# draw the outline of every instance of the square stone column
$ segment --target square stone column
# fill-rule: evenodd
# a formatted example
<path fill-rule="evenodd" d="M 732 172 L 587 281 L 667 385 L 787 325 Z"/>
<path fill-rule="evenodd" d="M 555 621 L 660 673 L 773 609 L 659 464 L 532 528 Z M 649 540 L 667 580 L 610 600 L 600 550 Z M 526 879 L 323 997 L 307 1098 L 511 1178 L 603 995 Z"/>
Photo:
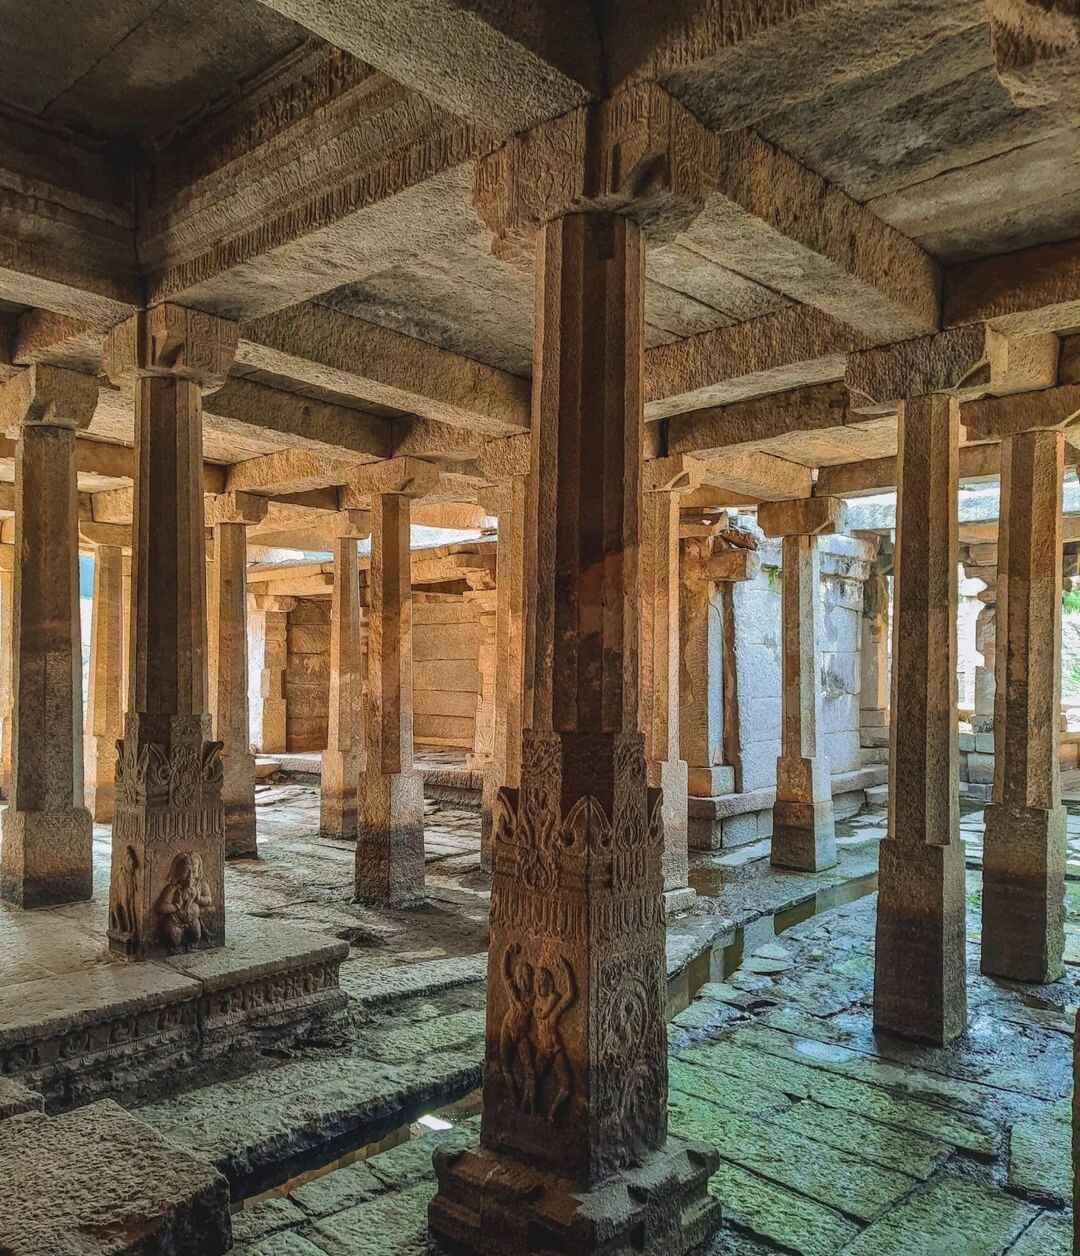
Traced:
<path fill-rule="evenodd" d="M 208 712 L 206 581 L 202 439 L 202 390 L 223 384 L 238 342 L 236 325 L 169 304 L 139 313 L 110 332 L 104 346 L 104 369 L 116 384 L 135 392 L 135 468 L 131 650 L 131 693 L 117 773 L 109 926 L 110 946 L 115 952 L 137 958 L 224 945 L 224 823 L 221 742 L 211 741 Z"/>
<path fill-rule="evenodd" d="M 719 1221 L 719 1208 L 704 1192 L 716 1153 L 668 1136 L 661 798 L 647 786 L 644 740 L 639 730 L 639 576 L 644 248 L 637 226 L 617 216 L 571 214 L 540 228 L 537 251 L 532 490 L 526 533 L 535 537 L 536 577 L 532 598 L 531 703 L 523 738 L 520 788 L 500 790 L 495 824 L 482 1134 L 477 1149 L 435 1155 L 439 1190 L 429 1209 L 430 1234 L 446 1251 L 477 1256 L 627 1252 L 679 1256 L 703 1244 Z"/>
<path fill-rule="evenodd" d="M 964 855 L 958 828 L 958 749 L 956 715 L 957 501 L 959 402 L 954 396 L 934 395 L 900 402 L 898 418 L 898 479 L 894 592 L 889 813 L 888 833 L 880 848 L 874 1006 L 874 1029 L 943 1044 L 966 1028 Z"/>
<path fill-rule="evenodd" d="M 264 519 L 267 500 L 245 493 L 232 492 L 206 499 L 206 509 L 214 540 L 214 561 L 210 566 L 210 657 L 209 690 L 214 736 L 222 745 L 222 798 L 225 814 L 225 858 L 257 857 L 254 756 L 251 752 L 248 692 L 247 591 L 247 527 Z"/>
<path fill-rule="evenodd" d="M 328 742 L 323 754 L 320 799 L 320 832 L 322 836 L 351 841 L 357 840 L 358 796 L 363 755 L 362 704 L 363 669 L 358 552 L 358 541 L 370 531 L 370 518 L 363 512 L 355 512 L 363 517 L 353 534 L 334 538 L 334 580 L 331 609 Z"/>
<path fill-rule="evenodd" d="M 98 386 L 95 378 L 39 364 L 19 374 L 0 388 L 0 430 L 18 430 L 15 467 L 15 566 L 13 596 L 13 725 L 10 799 L 3 820 L 0 897 L 21 907 L 40 907 L 86 900 L 92 896 L 92 821 L 84 804 L 82 671 L 78 557 L 78 515 L 75 456 L 76 432 L 89 424 L 97 404 Z"/>
<path fill-rule="evenodd" d="M 118 546 L 100 545 L 95 548 L 91 622 L 90 667 L 84 745 L 86 800 L 94 822 L 111 823 L 115 810 L 115 774 L 117 758 L 116 745 L 122 735 L 125 706 L 122 667 L 123 645 L 123 552 Z"/>
<path fill-rule="evenodd" d="M 782 713 L 781 754 L 777 764 L 777 792 L 773 812 L 772 865 L 817 872 L 837 864 L 829 762 L 821 744 L 822 704 L 818 654 L 822 619 L 820 559 L 816 535 L 843 531 L 843 505 L 839 498 L 824 497 L 762 504 L 757 519 L 765 535 L 783 538 L 782 565 Z"/>
<path fill-rule="evenodd" d="M 987 975 L 1040 984 L 1063 976 L 1066 824 L 1060 793 L 1059 753 L 1062 551 L 1061 506 L 1065 436 L 1060 430 L 1031 430 L 1002 439 L 997 592 L 995 758 L 993 802 L 987 808 L 984 840 L 981 969 Z"/>
<path fill-rule="evenodd" d="M 700 487 L 705 466 L 696 460 L 679 454 L 646 462 L 643 468 L 642 532 L 640 576 L 643 594 L 641 612 L 641 724 L 645 737 L 649 786 L 662 790 L 662 818 L 664 829 L 663 876 L 666 893 L 688 887 L 687 801 L 688 795 L 687 763 L 680 755 L 679 660 L 680 578 L 679 563 L 680 493 Z"/>
<path fill-rule="evenodd" d="M 385 906 L 402 905 L 422 898 L 424 887 L 424 815 L 423 780 L 413 763 L 413 692 L 410 498 L 426 494 L 438 481 L 438 468 L 404 457 L 368 468 L 352 491 L 359 494 L 366 485 L 371 499 L 371 553 L 368 577 L 368 694 L 364 722 L 366 769 L 360 781 L 360 808 L 355 868 L 357 900 Z"/>
<path fill-rule="evenodd" d="M 877 557 L 868 579 L 864 582 L 860 648 L 860 723 L 861 745 L 871 749 L 887 745 L 888 731 L 889 681 L 888 644 L 889 606 L 889 577 L 893 562 L 891 549 L 876 533 L 858 533 L 859 538 L 869 540 L 878 547 Z"/>
<path fill-rule="evenodd" d="M 287 749 L 287 704 L 285 682 L 288 658 L 288 615 L 296 606 L 296 598 L 267 595 L 255 595 L 255 607 L 263 619 L 263 666 L 260 675 L 261 711 L 261 734 L 259 749 L 263 754 L 284 753 Z"/>
<path fill-rule="evenodd" d="M 10 798 L 11 776 L 11 754 L 13 734 L 13 690 L 14 628 L 13 611 L 14 589 L 14 544 L 0 544 L 0 794 L 5 799 Z"/>
<path fill-rule="evenodd" d="M 477 695 L 473 747 L 466 757 L 466 768 L 487 775 L 494 756 L 496 716 L 495 693 L 498 649 L 497 626 L 497 595 L 492 579 L 485 573 L 467 572 L 466 577 L 470 585 L 470 591 L 464 594 L 464 599 L 476 608 L 479 632 L 477 662 L 480 687 Z"/>
<path fill-rule="evenodd" d="M 495 718 L 492 757 L 485 774 L 482 799 L 481 866 L 490 873 L 492 867 L 492 825 L 497 792 L 504 786 L 516 788 L 520 781 L 522 718 L 525 699 L 525 620 L 529 585 L 525 572 L 526 539 L 525 535 L 531 438 L 521 435 L 488 443 L 481 454 L 481 466 L 500 483 L 478 495 L 480 506 L 498 518 L 496 602 Z"/>

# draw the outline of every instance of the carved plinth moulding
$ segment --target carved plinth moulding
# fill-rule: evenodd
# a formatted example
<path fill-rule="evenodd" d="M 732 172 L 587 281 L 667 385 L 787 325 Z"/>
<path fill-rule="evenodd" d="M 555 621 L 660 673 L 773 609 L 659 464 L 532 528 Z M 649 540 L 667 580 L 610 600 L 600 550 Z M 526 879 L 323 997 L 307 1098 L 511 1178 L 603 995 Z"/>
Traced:
<path fill-rule="evenodd" d="M 130 957 L 171 954 L 223 945 L 224 941 L 224 809 L 221 797 L 222 776 L 221 743 L 204 741 L 200 735 L 163 744 L 140 740 L 130 734 L 117 743 L 117 804 L 113 830 L 114 849 L 124 853 L 113 861 L 108 934 L 112 950 Z"/>

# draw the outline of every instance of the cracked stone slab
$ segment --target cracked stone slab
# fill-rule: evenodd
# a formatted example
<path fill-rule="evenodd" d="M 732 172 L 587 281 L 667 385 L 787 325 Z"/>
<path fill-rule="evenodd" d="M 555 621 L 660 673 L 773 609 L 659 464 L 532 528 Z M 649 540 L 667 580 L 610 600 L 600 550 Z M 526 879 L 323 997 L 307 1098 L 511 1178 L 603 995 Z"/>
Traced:
<path fill-rule="evenodd" d="M 474 955 L 423 962 L 415 964 L 376 968 L 369 966 L 347 965 L 342 972 L 342 986 L 365 1007 L 376 1007 L 403 998 L 419 995 L 429 996 L 461 986 L 485 981 L 487 974 L 487 952 Z"/>
<path fill-rule="evenodd" d="M 1008 1182 L 1010 1189 L 1026 1197 L 1060 1203 L 1071 1202 L 1073 1189 L 1072 1166 L 1072 1122 L 1059 1119 L 1052 1113 L 1019 1120 L 1011 1127 L 1009 1145 Z"/>
<path fill-rule="evenodd" d="M 0 1206 L 0 1251 L 15 1256 L 217 1256 L 232 1246 L 228 1186 L 224 1178 L 202 1160 L 165 1141 L 152 1128 L 111 1101 L 102 1101 L 54 1118 L 31 1112 L 0 1123 L 0 1175 L 5 1184 L 4 1204 Z"/>

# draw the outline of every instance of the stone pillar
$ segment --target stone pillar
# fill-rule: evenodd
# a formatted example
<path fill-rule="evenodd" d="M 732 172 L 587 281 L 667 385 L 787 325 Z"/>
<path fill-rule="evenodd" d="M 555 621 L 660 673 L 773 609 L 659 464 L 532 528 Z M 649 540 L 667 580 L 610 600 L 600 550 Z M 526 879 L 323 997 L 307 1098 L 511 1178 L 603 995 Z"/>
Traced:
<path fill-rule="evenodd" d="M 251 751 L 248 688 L 247 609 L 247 527 L 264 519 L 267 500 L 249 494 L 232 492 L 209 499 L 208 508 L 212 516 L 215 561 L 210 566 L 210 657 L 209 690 L 214 736 L 222 745 L 222 799 L 225 815 L 225 857 L 257 858 L 255 799 L 255 761 Z"/>
<path fill-rule="evenodd" d="M 123 634 L 122 617 L 123 551 L 117 546 L 98 545 L 94 555 L 94 577 L 91 616 L 90 664 L 84 745 L 86 803 L 95 822 L 108 823 L 113 820 L 115 805 L 116 745 L 123 733 L 124 703 L 123 678 Z"/>
<path fill-rule="evenodd" d="M 492 868 L 492 826 L 495 802 L 500 787 L 516 788 L 520 783 L 522 717 L 525 694 L 525 620 L 528 589 L 525 573 L 525 530 L 530 444 L 528 436 L 518 436 L 487 444 L 480 460 L 497 461 L 498 486 L 479 495 L 480 506 L 498 518 L 496 600 L 495 720 L 492 756 L 484 778 L 482 804 L 481 865 L 489 873 Z"/>
<path fill-rule="evenodd" d="M 631 1251 L 678 1256 L 704 1244 L 720 1218 L 704 1190 L 716 1153 L 668 1136 L 661 799 L 647 787 L 644 740 L 639 730 L 639 538 L 644 247 L 636 225 L 621 216 L 570 214 L 539 229 L 533 391 L 533 488 L 527 531 L 535 536 L 532 699 L 523 740 L 520 788 L 500 790 L 495 828 L 482 1134 L 476 1150 L 435 1155 L 439 1190 L 428 1211 L 432 1236 L 451 1252 L 502 1256 L 540 1250 L 553 1255 Z"/>
<path fill-rule="evenodd" d="M 888 745 L 889 671 L 888 654 L 889 592 L 888 574 L 892 566 L 892 555 L 878 534 L 862 532 L 859 536 L 878 545 L 878 553 L 869 577 L 864 583 L 860 649 L 860 744 L 870 750 Z"/>
<path fill-rule="evenodd" d="M 357 837 L 360 772 L 363 754 L 361 721 L 363 684 L 358 553 L 358 541 L 368 530 L 359 528 L 352 534 L 334 539 L 334 581 L 331 610 L 328 742 L 323 754 L 320 808 L 320 834 L 325 837 L 354 841 Z"/>
<path fill-rule="evenodd" d="M 130 553 L 125 553 L 122 562 L 121 603 L 122 652 L 121 661 L 123 708 L 125 715 L 131 704 L 130 700 L 131 614 L 132 557 Z"/>
<path fill-rule="evenodd" d="M 208 739 L 206 571 L 202 461 L 202 389 L 222 386 L 236 348 L 236 325 L 181 307 L 161 305 L 137 314 L 107 335 L 104 350 L 105 371 L 114 382 L 135 392 L 135 435 L 131 692 L 117 774 L 109 922 L 112 951 L 137 958 L 224 945 L 224 824 L 221 743 Z"/>
<path fill-rule="evenodd" d="M 935 395 L 900 402 L 898 422 L 898 481 L 894 591 L 889 814 L 888 834 L 880 849 L 874 1006 L 874 1029 L 916 1039 L 945 1044 L 966 1028 L 964 853 L 959 839 L 956 704 L 957 500 L 959 401 L 953 396 Z"/>
<path fill-rule="evenodd" d="M 11 776 L 11 755 L 13 735 L 13 669 L 14 649 L 13 642 L 14 630 L 13 609 L 14 587 L 14 546 L 10 544 L 0 545 L 0 792 L 5 800 L 10 798 Z"/>
<path fill-rule="evenodd" d="M 264 660 L 260 680 L 260 689 L 262 700 L 262 730 L 259 748 L 264 754 L 283 753 L 287 750 L 287 723 L 286 676 L 288 657 L 288 615 L 296 606 L 296 598 L 264 595 L 256 595 L 256 609 L 263 616 L 264 638 Z"/>
<path fill-rule="evenodd" d="M 18 431 L 15 464 L 15 552 L 19 557 L 13 579 L 13 691 L 11 793 L 3 821 L 3 841 L 0 859 L 0 898 L 21 907 L 40 907 L 86 900 L 92 896 L 92 821 L 84 804 L 82 671 L 78 557 L 78 514 L 75 457 L 76 432 L 89 424 L 97 404 L 98 386 L 95 378 L 45 366 L 33 366 L 0 387 L 0 431 Z"/>
<path fill-rule="evenodd" d="M 412 480 L 407 458 L 380 464 L 381 480 L 371 493 L 371 553 L 368 583 L 368 699 L 364 720 L 366 768 L 360 783 L 360 816 L 355 868 L 357 900 L 386 906 L 410 903 L 422 897 L 424 888 L 424 807 L 422 778 L 413 765 L 413 683 L 410 531 L 410 497 L 426 492 L 431 484 Z"/>
<path fill-rule="evenodd" d="M 688 770 L 680 751 L 679 668 L 680 575 L 679 566 L 680 493 L 700 487 L 704 465 L 691 458 L 678 455 L 645 462 L 643 469 L 641 564 L 641 726 L 644 731 L 649 785 L 662 791 L 662 817 L 664 832 L 663 878 L 665 892 L 681 891 L 688 887 Z"/>
<path fill-rule="evenodd" d="M 760 570 L 760 556 L 752 548 L 729 548 L 721 542 L 727 526 L 727 515 L 714 522 L 682 522 L 681 536 L 679 640 L 680 644 L 680 751 L 688 766 L 688 787 L 691 797 L 716 797 L 736 791 L 735 768 L 725 762 L 727 726 L 724 696 L 726 638 L 721 588 L 725 584 L 753 579 Z"/>
<path fill-rule="evenodd" d="M 984 974 L 1018 981 L 1051 982 L 1063 976 L 1066 827 L 1060 792 L 1059 756 L 1062 547 L 1061 506 L 1065 436 L 1060 430 L 1033 430 L 1005 437 L 1001 444 L 1001 497 L 998 550 L 994 801 L 987 808 L 984 840 L 981 967 Z"/>
<path fill-rule="evenodd" d="M 466 576 L 471 590 L 463 596 L 476 608 L 479 633 L 477 663 L 480 687 L 477 697 L 473 748 L 466 758 L 466 768 L 486 775 L 490 768 L 494 752 L 496 715 L 495 692 L 498 646 L 497 635 L 497 593 L 490 577 L 486 573 L 468 572 Z"/>
<path fill-rule="evenodd" d="M 762 504 L 757 519 L 766 535 L 783 538 L 782 571 L 782 704 L 781 754 L 777 764 L 777 792 L 773 812 L 772 865 L 817 872 L 837 864 L 829 762 L 821 744 L 822 722 L 818 651 L 821 632 L 820 556 L 816 535 L 843 531 L 843 505 L 839 498 L 824 497 Z"/>

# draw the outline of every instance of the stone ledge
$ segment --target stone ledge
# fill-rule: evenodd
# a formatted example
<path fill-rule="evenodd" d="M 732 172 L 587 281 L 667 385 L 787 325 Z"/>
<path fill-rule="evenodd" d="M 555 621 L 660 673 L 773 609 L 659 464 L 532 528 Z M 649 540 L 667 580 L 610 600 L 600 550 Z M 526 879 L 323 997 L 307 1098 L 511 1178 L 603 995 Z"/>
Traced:
<path fill-rule="evenodd" d="M 707 819 L 723 819 L 747 813 L 772 808 L 776 795 L 775 787 L 757 790 L 708 798 L 691 796 L 688 800 L 688 813 L 692 818 Z M 874 786 L 887 783 L 888 769 L 886 764 L 873 764 L 850 772 L 834 774 L 831 779 L 833 799 L 843 794 L 861 791 Z"/>
<path fill-rule="evenodd" d="M 109 1100 L 52 1119 L 34 1111 L 0 1122 L 0 1174 L 5 1184 L 5 1204 L 0 1206 L 0 1250 L 12 1256 L 32 1256 L 106 1252 L 112 1256 L 219 1256 L 232 1246 L 228 1182 L 208 1164 L 162 1138 L 154 1129 Z"/>

